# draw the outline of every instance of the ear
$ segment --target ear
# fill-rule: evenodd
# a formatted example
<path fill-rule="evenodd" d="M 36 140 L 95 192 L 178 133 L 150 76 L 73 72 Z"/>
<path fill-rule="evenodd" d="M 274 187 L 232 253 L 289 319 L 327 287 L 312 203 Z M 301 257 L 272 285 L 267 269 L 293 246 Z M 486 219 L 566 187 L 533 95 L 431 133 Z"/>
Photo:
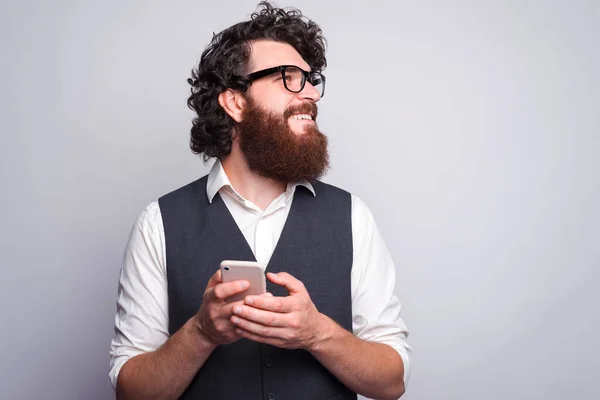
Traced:
<path fill-rule="evenodd" d="M 218 99 L 220 105 L 231 118 L 238 123 L 242 121 L 242 112 L 245 105 L 245 100 L 241 93 L 232 89 L 228 89 L 223 92 L 219 94 Z"/>

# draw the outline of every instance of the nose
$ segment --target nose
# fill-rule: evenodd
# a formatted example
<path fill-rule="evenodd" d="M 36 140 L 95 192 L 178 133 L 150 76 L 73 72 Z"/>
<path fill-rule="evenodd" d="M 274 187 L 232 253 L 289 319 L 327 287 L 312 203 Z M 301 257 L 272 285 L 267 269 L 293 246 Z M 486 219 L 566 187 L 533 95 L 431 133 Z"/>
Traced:
<path fill-rule="evenodd" d="M 301 90 L 298 94 L 299 99 L 304 100 L 309 100 L 314 102 L 318 102 L 321 98 L 320 92 L 309 82 L 307 81 L 302 91 Z"/>

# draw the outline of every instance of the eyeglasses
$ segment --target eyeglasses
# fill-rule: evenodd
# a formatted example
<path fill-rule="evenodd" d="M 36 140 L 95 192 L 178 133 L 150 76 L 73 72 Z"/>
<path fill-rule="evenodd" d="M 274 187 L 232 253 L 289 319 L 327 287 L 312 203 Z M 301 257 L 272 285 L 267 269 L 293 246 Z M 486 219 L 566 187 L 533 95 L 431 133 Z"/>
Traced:
<path fill-rule="evenodd" d="M 276 73 L 280 72 L 285 88 L 289 91 L 295 93 L 301 92 L 304 88 L 307 81 L 318 91 L 321 97 L 323 97 L 325 90 L 325 85 L 326 77 L 319 72 L 309 72 L 293 65 L 282 65 L 280 66 L 274 67 L 254 72 L 248 75 L 248 78 L 251 82 Z"/>

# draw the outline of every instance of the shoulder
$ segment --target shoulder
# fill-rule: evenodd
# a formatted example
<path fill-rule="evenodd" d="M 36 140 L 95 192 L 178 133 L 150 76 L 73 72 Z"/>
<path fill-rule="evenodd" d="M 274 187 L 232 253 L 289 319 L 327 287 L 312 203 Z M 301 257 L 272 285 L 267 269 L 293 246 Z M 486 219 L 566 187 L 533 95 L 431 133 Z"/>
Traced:
<path fill-rule="evenodd" d="M 171 191 L 161 196 L 158 200 L 159 205 L 162 206 L 166 204 L 175 202 L 176 203 L 193 196 L 195 196 L 206 193 L 206 189 L 207 175 L 178 188 Z"/>
<path fill-rule="evenodd" d="M 330 184 L 318 180 L 316 181 L 312 181 L 311 184 L 313 187 L 317 196 L 320 194 L 328 195 L 343 196 L 350 198 L 351 193 L 341 188 L 334 185 Z"/>
<path fill-rule="evenodd" d="M 352 193 L 351 197 L 352 205 L 352 223 L 355 239 L 359 242 L 366 242 L 373 234 L 373 233 L 377 228 L 373 214 L 369 206 L 358 196 Z"/>
<path fill-rule="evenodd" d="M 160 243 L 161 237 L 164 231 L 161 212 L 158 201 L 152 201 L 139 213 L 130 231 L 129 236 L 128 248 L 137 248 L 140 246 L 156 246 Z"/>
<path fill-rule="evenodd" d="M 157 222 L 161 222 L 161 214 L 159 204 L 157 200 L 155 200 L 148 204 L 140 213 L 137 218 L 135 225 L 142 231 L 153 230 L 157 229 Z"/>
<path fill-rule="evenodd" d="M 362 198 L 356 194 L 334 185 L 325 183 L 320 181 L 311 182 L 316 193 L 317 197 L 325 198 L 328 203 L 335 204 L 337 208 L 343 205 L 347 205 L 351 215 L 352 226 L 355 233 L 355 239 L 360 239 L 365 240 L 365 235 L 370 235 L 376 227 L 375 219 L 371 210 Z"/>
<path fill-rule="evenodd" d="M 332 194 L 345 197 L 350 202 L 352 207 L 353 219 L 360 219 L 364 222 L 372 221 L 373 217 L 370 209 L 364 201 L 357 195 L 337 186 L 320 181 L 311 182 L 317 194 Z"/>
<path fill-rule="evenodd" d="M 189 226 L 190 221 L 196 221 L 206 210 L 209 203 L 206 190 L 207 175 L 178 188 L 160 197 L 158 201 L 164 231 L 167 232 L 179 231 L 181 227 Z"/>

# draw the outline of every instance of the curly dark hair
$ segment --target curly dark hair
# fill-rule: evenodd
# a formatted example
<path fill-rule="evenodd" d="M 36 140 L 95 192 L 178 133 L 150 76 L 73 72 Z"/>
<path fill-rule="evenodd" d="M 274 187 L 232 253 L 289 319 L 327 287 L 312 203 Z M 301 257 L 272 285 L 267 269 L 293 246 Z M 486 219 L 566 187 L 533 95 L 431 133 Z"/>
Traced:
<path fill-rule="evenodd" d="M 192 70 L 192 77 L 187 80 L 191 87 L 191 94 L 187 101 L 188 107 L 196 113 L 191 130 L 190 147 L 195 154 L 203 153 L 205 162 L 212 157 L 221 158 L 231 153 L 232 143 L 232 131 L 235 122 L 218 103 L 218 95 L 228 89 L 245 92 L 251 83 L 247 78 L 248 68 L 251 52 L 250 42 L 254 40 L 270 40 L 285 43 L 293 46 L 314 71 L 323 71 L 326 66 L 326 42 L 318 25 L 304 16 L 295 8 L 286 9 L 276 8 L 266 1 L 261 1 L 256 11 L 251 14 L 250 20 L 238 23 L 213 36 L 211 42 L 203 52 L 198 66 Z"/>

